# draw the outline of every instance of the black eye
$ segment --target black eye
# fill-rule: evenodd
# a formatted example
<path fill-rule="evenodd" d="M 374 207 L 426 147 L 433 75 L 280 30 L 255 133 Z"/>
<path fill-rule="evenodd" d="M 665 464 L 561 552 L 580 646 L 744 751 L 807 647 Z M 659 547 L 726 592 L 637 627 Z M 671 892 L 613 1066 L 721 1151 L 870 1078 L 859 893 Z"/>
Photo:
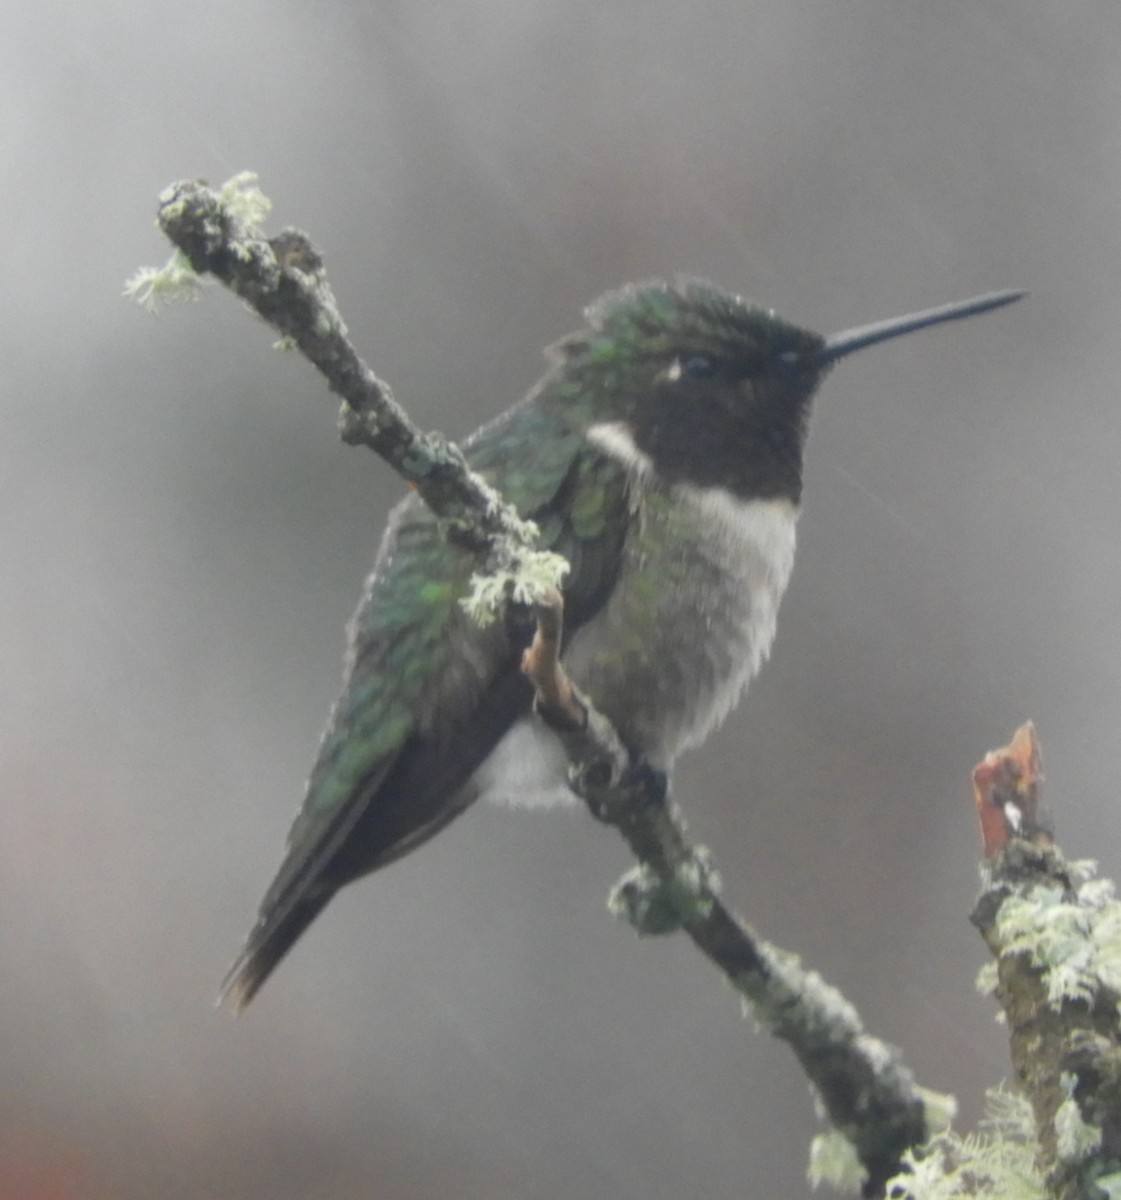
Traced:
<path fill-rule="evenodd" d="M 713 378 L 717 372 L 717 361 L 708 355 L 694 354 L 683 357 L 680 361 L 681 372 L 685 377 L 695 380 L 705 380 Z"/>

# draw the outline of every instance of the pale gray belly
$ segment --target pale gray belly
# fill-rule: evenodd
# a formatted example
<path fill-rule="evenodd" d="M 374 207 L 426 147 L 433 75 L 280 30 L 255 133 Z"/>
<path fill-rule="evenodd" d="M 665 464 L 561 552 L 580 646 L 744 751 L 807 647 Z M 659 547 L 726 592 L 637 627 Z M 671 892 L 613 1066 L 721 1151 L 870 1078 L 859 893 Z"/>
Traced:
<path fill-rule="evenodd" d="M 572 678 L 614 725 L 630 749 L 665 771 L 683 749 L 698 745 L 728 715 L 767 656 L 774 637 L 778 607 L 793 565 L 797 508 L 789 501 L 741 501 L 724 492 L 702 493 L 680 486 L 672 490 L 641 490 L 617 585 L 603 610 L 574 636 L 563 658 Z M 564 797 L 565 764 L 558 740 L 528 717 L 511 731 L 476 775 L 474 786 L 516 803 L 546 803 Z"/>
<path fill-rule="evenodd" d="M 666 770 L 681 750 L 698 744 L 728 715 L 770 651 L 775 632 L 778 607 L 790 575 L 794 552 L 796 509 L 787 501 L 739 501 L 726 492 L 699 492 L 679 485 L 671 491 L 649 491 L 643 496 L 633 535 L 629 538 L 618 584 L 603 611 L 574 636 L 564 659 L 574 679 L 613 722 L 628 746 Z"/>

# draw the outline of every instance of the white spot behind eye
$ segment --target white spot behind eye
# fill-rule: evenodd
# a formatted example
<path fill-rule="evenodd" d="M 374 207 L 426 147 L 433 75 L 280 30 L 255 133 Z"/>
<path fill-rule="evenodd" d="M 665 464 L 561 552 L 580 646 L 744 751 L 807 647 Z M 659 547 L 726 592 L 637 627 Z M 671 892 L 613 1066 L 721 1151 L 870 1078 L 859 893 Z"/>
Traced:
<path fill-rule="evenodd" d="M 682 372 L 681 358 L 675 358 L 671 364 L 660 373 L 660 378 L 669 382 L 676 382 L 681 378 Z"/>
<path fill-rule="evenodd" d="M 598 423 L 590 427 L 587 433 L 588 439 L 629 470 L 633 477 L 640 479 L 654 475 L 654 465 L 652 459 L 637 446 L 634 440 L 633 432 L 624 421 Z"/>

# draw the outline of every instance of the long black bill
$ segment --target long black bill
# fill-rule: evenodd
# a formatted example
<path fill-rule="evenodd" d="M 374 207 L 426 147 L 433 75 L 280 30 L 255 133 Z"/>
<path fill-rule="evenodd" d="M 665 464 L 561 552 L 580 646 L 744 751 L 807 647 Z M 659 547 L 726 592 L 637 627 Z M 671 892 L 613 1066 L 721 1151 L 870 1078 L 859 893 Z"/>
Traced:
<path fill-rule="evenodd" d="M 1014 302 L 1028 294 L 1023 290 L 1010 289 L 990 293 L 973 298 L 898 317 L 885 319 L 828 336 L 818 361 L 823 367 L 855 351 L 876 343 L 944 322 L 970 317 Z"/>

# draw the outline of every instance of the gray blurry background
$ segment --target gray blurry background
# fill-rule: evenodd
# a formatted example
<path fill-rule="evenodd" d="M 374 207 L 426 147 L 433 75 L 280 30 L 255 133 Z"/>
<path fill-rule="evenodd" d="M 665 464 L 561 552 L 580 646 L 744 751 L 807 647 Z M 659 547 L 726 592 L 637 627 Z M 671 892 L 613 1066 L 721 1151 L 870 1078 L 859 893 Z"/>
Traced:
<path fill-rule="evenodd" d="M 271 334 L 222 292 L 153 320 L 119 297 L 125 277 L 168 252 L 152 225 L 157 192 L 177 177 L 259 171 L 277 218 L 313 232 L 356 340 L 421 423 L 460 436 L 514 400 L 541 371 L 541 347 L 577 325 L 583 303 L 618 283 L 682 270 L 714 279 L 822 332 L 1005 285 L 1033 290 L 1019 307 L 870 351 L 839 368 L 820 395 L 811 439 L 800 553 L 772 661 L 720 736 L 681 765 L 677 786 L 697 836 L 715 849 L 734 906 L 848 992 L 873 1031 L 902 1046 L 922 1083 L 957 1093 L 968 1125 L 984 1088 L 1007 1073 L 1003 1034 L 971 983 L 984 952 L 966 920 L 977 882 L 969 768 L 1028 715 L 1038 721 L 1062 843 L 1121 872 L 1113 763 L 1121 710 L 1121 496 L 1116 485 L 1121 422 L 1121 14 L 1115 5 L 801 0 L 495 0 L 207 0 L 186 4 L 9 0 L 0 19 L 0 558 L 0 1195 L 5 1200 L 365 1200 L 801 1196 L 813 1105 L 789 1053 L 741 1019 L 737 1001 L 682 939 L 641 942 L 604 913 L 604 893 L 628 862 L 622 844 L 584 815 L 474 810 L 421 852 L 339 896 L 242 1020 L 212 1010 L 213 996 L 275 865 L 340 674 L 344 627 L 399 484 L 369 455 L 336 442 L 335 404 L 303 361 L 270 352 Z"/>

